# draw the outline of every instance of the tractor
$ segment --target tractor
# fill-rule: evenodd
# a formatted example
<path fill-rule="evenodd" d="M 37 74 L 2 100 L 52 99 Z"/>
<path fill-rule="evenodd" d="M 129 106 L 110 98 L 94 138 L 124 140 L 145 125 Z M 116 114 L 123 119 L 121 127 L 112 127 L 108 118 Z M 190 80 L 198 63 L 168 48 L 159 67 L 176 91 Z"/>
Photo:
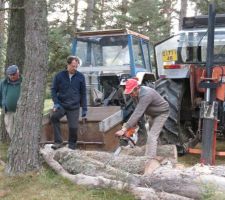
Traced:
<path fill-rule="evenodd" d="M 164 143 L 171 143 L 177 145 L 179 154 L 183 154 L 187 152 L 189 148 L 194 147 L 199 141 L 203 141 L 203 148 L 211 148 L 212 145 L 210 137 L 204 140 L 205 135 L 213 135 L 213 131 L 217 132 L 217 137 L 225 137 L 225 105 L 224 101 L 225 93 L 225 23 L 225 15 L 216 15 L 214 6 L 210 4 L 209 11 L 209 16 L 184 17 L 183 22 L 183 26 L 180 32 L 156 44 L 154 48 L 157 67 L 157 74 L 159 78 L 155 84 L 155 89 L 170 103 L 170 115 L 162 131 L 161 140 Z M 209 143 L 208 147 L 204 147 L 204 143 Z"/>

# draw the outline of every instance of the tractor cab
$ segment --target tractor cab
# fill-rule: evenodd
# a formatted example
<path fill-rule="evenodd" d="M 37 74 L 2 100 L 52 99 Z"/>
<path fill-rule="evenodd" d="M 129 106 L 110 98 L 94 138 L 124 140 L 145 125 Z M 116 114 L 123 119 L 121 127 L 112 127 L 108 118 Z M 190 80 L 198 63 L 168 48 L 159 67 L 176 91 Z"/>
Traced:
<path fill-rule="evenodd" d="M 88 104 L 90 105 L 96 104 L 95 99 L 96 93 L 102 92 L 101 98 L 106 99 L 116 90 L 118 90 L 121 80 L 136 76 L 139 73 L 143 74 L 140 81 L 143 82 L 143 78 L 149 81 L 154 81 L 155 77 L 152 70 L 150 55 L 150 48 L 149 39 L 147 36 L 125 29 L 117 30 L 93 31 L 76 33 L 73 41 L 72 50 L 72 54 L 77 56 L 82 59 L 82 64 L 79 70 L 85 75 L 89 94 Z M 114 105 L 118 105 L 118 101 L 112 102 L 112 98 L 110 102 Z"/>
<path fill-rule="evenodd" d="M 135 76 L 138 71 L 152 71 L 151 68 L 150 55 L 149 38 L 141 34 L 125 29 L 126 30 L 112 30 L 102 31 L 80 32 L 76 33 L 73 43 L 72 53 L 80 57 L 82 61 L 82 67 L 80 70 L 84 72 L 89 71 L 100 71 L 104 72 L 107 71 L 114 72 L 131 71 L 131 76 Z"/>

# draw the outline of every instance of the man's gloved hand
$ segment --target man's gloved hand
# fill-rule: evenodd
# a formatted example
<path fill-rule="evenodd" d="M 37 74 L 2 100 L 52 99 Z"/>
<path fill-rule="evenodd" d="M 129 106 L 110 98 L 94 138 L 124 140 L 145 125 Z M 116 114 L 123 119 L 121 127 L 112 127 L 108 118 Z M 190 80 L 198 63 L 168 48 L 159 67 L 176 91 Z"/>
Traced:
<path fill-rule="evenodd" d="M 59 109 L 61 108 L 60 104 L 54 104 L 53 109 L 54 112 Z"/>
<path fill-rule="evenodd" d="M 86 110 L 82 110 L 82 116 L 80 117 L 85 118 L 86 118 L 87 112 Z"/>

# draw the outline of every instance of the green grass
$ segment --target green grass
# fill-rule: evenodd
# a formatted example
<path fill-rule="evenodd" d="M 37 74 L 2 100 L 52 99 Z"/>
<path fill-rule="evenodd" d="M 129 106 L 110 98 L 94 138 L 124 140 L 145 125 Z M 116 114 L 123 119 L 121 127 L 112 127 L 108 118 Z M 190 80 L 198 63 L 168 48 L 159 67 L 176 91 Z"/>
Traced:
<path fill-rule="evenodd" d="M 45 165 L 38 173 L 29 173 L 25 175 L 13 177 L 6 176 L 4 172 L 4 167 L 0 164 L 0 199 L 3 200 L 65 200 L 134 200 L 135 198 L 131 195 L 127 193 L 123 193 L 122 191 L 117 191 L 109 189 L 89 189 L 85 187 L 72 184 L 71 182 L 63 178 L 57 174 L 51 169 Z M 7 145 L 0 144 L 0 155 L 2 160 L 6 161 Z"/>
<path fill-rule="evenodd" d="M 188 166 L 192 166 L 198 163 L 200 163 L 200 155 L 198 154 L 186 154 L 186 155 L 179 157 L 178 158 L 178 162 L 188 167 Z M 217 151 L 225 151 L 225 141 L 217 141 L 216 147 Z M 225 157 L 220 156 L 216 156 L 216 165 L 224 165 L 225 163 Z M 196 149 L 201 148 L 200 144 L 195 147 Z"/>
<path fill-rule="evenodd" d="M 4 144 L 0 142 L 0 159 L 5 162 L 7 161 L 7 155 L 8 145 L 6 144 Z"/>
<path fill-rule="evenodd" d="M 44 112 L 43 110 L 44 114 L 45 114 L 49 112 L 49 110 L 53 108 L 53 103 L 51 99 L 46 99 L 44 102 Z"/>
<path fill-rule="evenodd" d="M 211 184 L 206 184 L 208 185 L 204 185 L 202 186 L 203 190 L 201 199 L 204 200 L 223 200 L 225 199 L 225 195 L 224 192 L 220 191 L 219 192 L 215 186 Z"/>

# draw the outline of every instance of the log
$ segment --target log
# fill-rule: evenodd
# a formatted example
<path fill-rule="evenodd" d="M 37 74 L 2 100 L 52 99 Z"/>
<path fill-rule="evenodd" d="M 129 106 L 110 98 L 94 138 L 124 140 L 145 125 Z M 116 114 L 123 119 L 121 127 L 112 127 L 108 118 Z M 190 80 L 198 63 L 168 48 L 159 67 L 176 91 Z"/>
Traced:
<path fill-rule="evenodd" d="M 174 163 L 178 162 L 177 161 L 177 149 L 175 145 L 158 145 L 157 148 L 157 156 L 169 158 L 170 160 L 174 160 Z M 122 154 L 137 156 L 144 156 L 145 154 L 145 145 L 140 147 L 138 146 L 134 147 L 136 148 L 122 147 L 121 155 Z"/>
<path fill-rule="evenodd" d="M 48 148 L 42 149 L 41 148 L 41 153 L 47 164 L 59 174 L 65 178 L 76 184 L 80 185 L 84 185 L 88 187 L 93 187 L 110 188 L 118 190 L 126 190 L 130 192 L 135 195 L 138 199 L 144 200 L 151 199 L 159 199 L 152 188 L 144 188 L 138 187 L 135 185 L 130 184 L 119 181 L 112 180 L 102 177 L 98 176 L 98 177 L 89 176 L 79 173 L 81 174 L 75 174 L 77 175 L 69 174 L 54 158 L 54 151 L 52 151 L 49 146 Z"/>
<path fill-rule="evenodd" d="M 205 185 L 210 184 L 214 185 L 219 191 L 225 191 L 225 166 L 208 166 L 196 165 L 192 167 L 181 169 L 175 168 L 175 164 L 168 159 L 160 157 L 158 160 L 160 164 L 151 174 L 143 174 L 143 172 L 145 165 L 148 161 L 145 156 L 135 156 L 122 154 L 117 157 L 112 157 L 112 154 L 106 152 L 86 151 L 78 151 L 80 150 L 73 151 L 66 148 L 62 148 L 56 151 L 51 150 L 50 146 L 45 146 L 45 148 L 40 150 L 45 160 L 54 170 L 74 183 L 94 187 L 109 187 L 120 190 L 126 190 L 132 193 L 139 199 L 201 199 L 203 190 Z M 137 168 L 127 169 L 133 165 L 137 166 Z M 109 158 L 113 161 L 106 164 L 106 163 Z"/>

